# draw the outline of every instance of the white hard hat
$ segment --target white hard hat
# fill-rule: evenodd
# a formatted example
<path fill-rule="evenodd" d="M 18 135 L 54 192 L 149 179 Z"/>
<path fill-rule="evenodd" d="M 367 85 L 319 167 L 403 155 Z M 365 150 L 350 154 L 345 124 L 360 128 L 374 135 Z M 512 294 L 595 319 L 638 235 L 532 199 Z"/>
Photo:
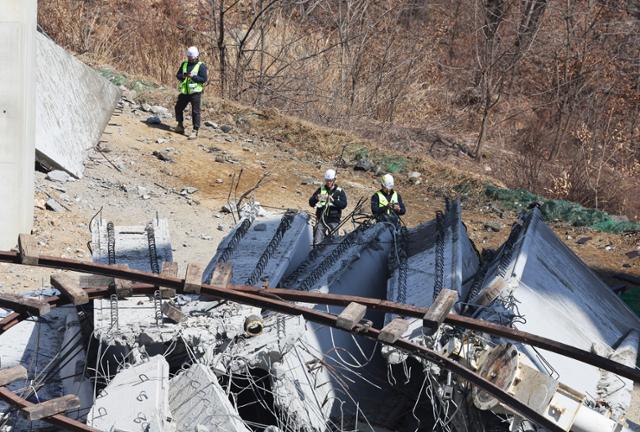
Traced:
<path fill-rule="evenodd" d="M 335 180 L 336 176 L 336 171 L 333 169 L 328 169 L 325 171 L 324 178 L 326 180 Z"/>
<path fill-rule="evenodd" d="M 381 181 L 382 186 L 383 186 L 388 189 L 392 189 L 394 186 L 394 179 L 392 175 L 390 174 L 384 174 L 386 175 L 382 176 Z"/>
<path fill-rule="evenodd" d="M 199 52 L 197 48 L 198 47 L 193 46 L 187 49 L 187 57 L 193 58 L 197 58 L 199 56 Z"/>

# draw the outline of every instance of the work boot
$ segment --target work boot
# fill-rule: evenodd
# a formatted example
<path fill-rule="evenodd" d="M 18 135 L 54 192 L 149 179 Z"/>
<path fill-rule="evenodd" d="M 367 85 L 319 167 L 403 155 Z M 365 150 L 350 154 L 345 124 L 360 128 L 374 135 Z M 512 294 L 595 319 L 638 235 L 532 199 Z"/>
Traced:
<path fill-rule="evenodd" d="M 198 135 L 198 129 L 193 129 L 192 133 L 189 135 L 188 139 L 193 140 L 197 139 Z"/>
<path fill-rule="evenodd" d="M 177 126 L 175 128 L 175 132 L 178 133 L 183 134 L 185 131 L 184 127 L 182 122 L 178 122 Z"/>

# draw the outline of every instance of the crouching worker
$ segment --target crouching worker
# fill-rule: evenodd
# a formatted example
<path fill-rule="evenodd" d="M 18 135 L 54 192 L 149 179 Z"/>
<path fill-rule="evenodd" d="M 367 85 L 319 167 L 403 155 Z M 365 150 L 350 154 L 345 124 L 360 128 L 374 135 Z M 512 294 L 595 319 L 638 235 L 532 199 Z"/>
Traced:
<path fill-rule="evenodd" d="M 397 226 L 401 220 L 398 218 L 406 213 L 406 208 L 399 193 L 394 190 L 394 177 L 390 174 L 386 174 L 381 179 L 381 189 L 374 194 L 371 198 L 371 210 L 373 214 L 378 222 L 390 222 Z"/>
<path fill-rule="evenodd" d="M 342 211 L 347 205 L 347 198 L 344 190 L 336 185 L 336 172 L 332 169 L 328 169 L 324 176 L 325 184 L 316 190 L 309 200 L 309 205 L 316 208 L 316 224 L 314 232 L 314 245 L 321 243 L 329 234 L 331 236 L 340 223 Z"/>

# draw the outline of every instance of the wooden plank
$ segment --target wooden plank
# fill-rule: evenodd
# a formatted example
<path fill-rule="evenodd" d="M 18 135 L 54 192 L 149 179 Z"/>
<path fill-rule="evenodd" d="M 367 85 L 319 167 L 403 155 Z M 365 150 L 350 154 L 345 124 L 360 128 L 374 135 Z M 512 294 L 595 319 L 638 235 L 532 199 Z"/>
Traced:
<path fill-rule="evenodd" d="M 80 401 L 77 395 L 64 395 L 64 396 L 46 401 L 41 403 L 25 407 L 21 409 L 22 413 L 29 421 L 33 421 L 49 417 L 63 413 L 69 410 L 80 408 Z"/>
<path fill-rule="evenodd" d="M 79 281 L 71 275 L 58 274 L 58 275 L 50 275 L 50 284 L 61 292 L 63 296 L 72 301 L 72 304 L 77 305 L 87 304 L 89 301 L 88 295 L 84 290 L 80 288 Z"/>
<path fill-rule="evenodd" d="M 366 306 L 359 304 L 360 303 L 351 302 L 347 306 L 337 317 L 337 327 L 343 329 L 351 331 L 363 318 L 366 313 Z"/>
<path fill-rule="evenodd" d="M 395 343 L 399 339 L 400 339 L 409 326 L 409 321 L 399 318 L 395 318 L 381 330 L 378 336 L 378 339 L 383 342 L 390 343 Z"/>
<path fill-rule="evenodd" d="M 50 306 L 48 302 L 19 296 L 11 294 L 2 293 L 0 296 L 0 307 L 6 308 L 18 312 L 26 312 L 37 316 L 44 315 L 50 312 Z"/>
<path fill-rule="evenodd" d="M 203 273 L 201 267 L 195 264 L 188 264 L 187 266 L 184 283 L 184 293 L 191 293 L 200 294 L 201 290 L 202 278 Z"/>
<path fill-rule="evenodd" d="M 229 261 L 224 263 L 218 263 L 215 268 L 211 280 L 211 285 L 222 288 L 226 288 L 230 281 L 232 277 L 232 265 Z"/>
<path fill-rule="evenodd" d="M 18 246 L 20 262 L 26 265 L 37 265 L 39 261 L 39 253 L 36 240 L 32 235 L 21 233 L 18 237 Z"/>
<path fill-rule="evenodd" d="M 133 282 L 125 279 L 114 278 L 113 282 L 110 285 L 119 299 L 123 299 L 129 297 L 133 295 L 133 290 L 132 288 Z M 129 266 L 126 264 L 114 264 L 110 266 L 112 267 L 124 270 L 129 270 Z"/>
<path fill-rule="evenodd" d="M 178 269 L 178 264 L 179 263 L 175 262 L 164 261 L 163 264 L 161 272 L 161 276 L 164 277 L 177 277 Z"/>
<path fill-rule="evenodd" d="M 160 276 L 165 277 L 176 278 L 178 271 L 178 262 L 173 262 L 165 261 L 164 260 Z M 164 287 L 159 287 L 161 294 L 161 298 L 166 299 L 171 298 L 176 296 L 176 290 L 172 288 Z"/>
<path fill-rule="evenodd" d="M 181 310 L 169 302 L 162 302 L 161 310 L 163 314 L 174 322 L 178 323 L 184 320 L 186 316 Z"/>
<path fill-rule="evenodd" d="M 454 290 L 442 289 L 439 293 L 434 302 L 425 314 L 423 318 L 424 333 L 429 336 L 434 334 L 445 319 L 458 299 L 458 293 Z"/>
<path fill-rule="evenodd" d="M 17 366 L 0 370 L 0 386 L 5 386 L 14 382 L 18 380 L 24 380 L 28 378 L 28 374 L 26 369 L 21 365 Z"/>

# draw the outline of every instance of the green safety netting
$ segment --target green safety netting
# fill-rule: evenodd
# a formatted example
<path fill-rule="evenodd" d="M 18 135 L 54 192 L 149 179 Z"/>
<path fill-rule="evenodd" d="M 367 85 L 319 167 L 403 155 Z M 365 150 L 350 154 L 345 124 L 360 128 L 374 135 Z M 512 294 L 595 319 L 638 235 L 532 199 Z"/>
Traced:
<path fill-rule="evenodd" d="M 640 224 L 634 222 L 617 220 L 607 213 L 601 210 L 586 208 L 576 203 L 563 200 L 549 200 L 523 189 L 510 189 L 500 188 L 493 185 L 486 185 L 485 194 L 490 198 L 499 202 L 506 207 L 516 210 L 524 209 L 532 202 L 540 203 L 540 209 L 544 219 L 548 221 L 561 221 L 569 223 L 575 226 L 586 226 L 597 231 L 615 233 L 640 231 Z"/>

